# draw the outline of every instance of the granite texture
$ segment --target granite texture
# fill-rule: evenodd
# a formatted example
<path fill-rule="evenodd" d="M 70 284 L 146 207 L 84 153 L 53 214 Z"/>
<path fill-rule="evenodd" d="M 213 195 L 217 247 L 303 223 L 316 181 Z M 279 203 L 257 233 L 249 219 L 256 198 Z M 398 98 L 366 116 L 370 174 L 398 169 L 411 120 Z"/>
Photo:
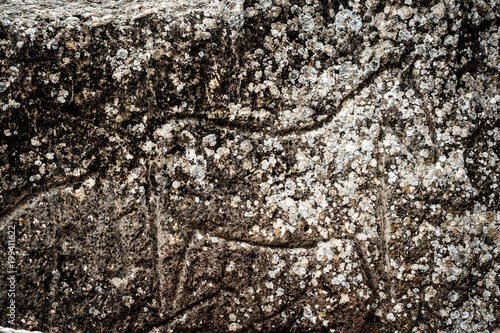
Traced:
<path fill-rule="evenodd" d="M 0 326 L 54 332 L 500 332 L 500 177 L 500 96 L 499 75 L 500 3 L 496 0 L 395 1 L 361 0 L 171 1 L 72 1 L 0 0 L 0 265 Z M 9 230 L 15 230 L 16 314 L 15 325 L 8 325 L 8 304 Z"/>

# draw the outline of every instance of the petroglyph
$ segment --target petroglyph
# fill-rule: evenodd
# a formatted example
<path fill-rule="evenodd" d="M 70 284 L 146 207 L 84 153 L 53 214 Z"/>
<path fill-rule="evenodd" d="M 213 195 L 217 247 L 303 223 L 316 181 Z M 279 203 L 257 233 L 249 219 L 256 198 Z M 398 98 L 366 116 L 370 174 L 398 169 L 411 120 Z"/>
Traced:
<path fill-rule="evenodd" d="M 78 331 L 145 332 L 314 332 L 468 331 L 495 332 L 498 322 L 498 247 L 500 228 L 498 177 L 499 169 L 498 6 L 490 1 L 399 2 L 365 1 L 195 1 L 97 2 L 81 0 L 66 4 L 54 1 L 0 4 L 0 233 L 15 225 L 18 274 L 18 328 L 56 332 Z M 0 258 L 8 257 L 5 242 L 1 241 Z"/>

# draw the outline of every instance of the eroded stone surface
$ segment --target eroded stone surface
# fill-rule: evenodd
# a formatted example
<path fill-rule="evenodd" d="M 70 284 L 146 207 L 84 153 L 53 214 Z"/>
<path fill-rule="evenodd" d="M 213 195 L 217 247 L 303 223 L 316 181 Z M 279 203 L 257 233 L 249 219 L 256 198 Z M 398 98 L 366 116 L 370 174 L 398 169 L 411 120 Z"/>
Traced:
<path fill-rule="evenodd" d="M 13 1 L 2 5 L 0 40 L 0 176 L 1 234 L 6 234 L 7 226 L 16 226 L 18 275 L 18 326 L 50 332 L 85 331 L 179 332 L 198 331 L 430 332 L 498 332 L 500 218 L 498 181 L 499 127 L 498 45 L 500 9 L 495 1 L 327 1 L 260 1 L 236 2 L 77 2 L 70 4 L 32 1 L 22 8 Z M 2 268 L 7 264 L 7 243 L 2 241 Z"/>

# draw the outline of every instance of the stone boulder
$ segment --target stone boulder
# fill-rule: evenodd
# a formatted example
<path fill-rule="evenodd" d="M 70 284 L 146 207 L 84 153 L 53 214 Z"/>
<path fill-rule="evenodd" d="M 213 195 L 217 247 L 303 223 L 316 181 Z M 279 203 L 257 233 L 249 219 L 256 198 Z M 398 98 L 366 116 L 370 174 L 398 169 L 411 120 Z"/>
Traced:
<path fill-rule="evenodd" d="M 54 332 L 500 332 L 500 97 L 499 74 L 500 5 L 498 1 L 466 0 L 321 0 L 113 1 L 0 0 L 0 279 L 0 326 Z"/>

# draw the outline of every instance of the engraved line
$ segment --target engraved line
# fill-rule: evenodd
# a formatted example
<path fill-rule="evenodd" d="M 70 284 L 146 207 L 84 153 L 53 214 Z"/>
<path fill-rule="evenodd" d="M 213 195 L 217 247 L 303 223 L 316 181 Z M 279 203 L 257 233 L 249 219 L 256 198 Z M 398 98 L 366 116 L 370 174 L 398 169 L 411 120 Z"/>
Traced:
<path fill-rule="evenodd" d="M 358 241 L 353 237 L 352 239 L 354 247 L 358 254 L 360 261 L 360 265 L 366 276 L 368 286 L 370 287 L 375 294 L 379 281 L 378 275 L 372 268 L 369 264 L 367 256 L 367 251 L 365 247 Z"/>
<path fill-rule="evenodd" d="M 196 301 L 181 309 L 177 311 L 172 315 L 166 318 L 152 323 L 144 327 L 140 332 L 145 333 L 149 333 L 155 328 L 157 328 L 168 325 L 179 317 L 183 315 L 188 311 L 197 307 L 201 305 L 207 301 L 218 296 L 222 293 L 222 290 L 219 290 L 206 296 L 197 301 Z"/>
<path fill-rule="evenodd" d="M 330 112 L 321 120 L 298 127 L 281 129 L 275 131 L 271 130 L 267 130 L 261 126 L 250 123 L 242 123 L 225 119 L 217 118 L 211 118 L 202 114 L 172 114 L 162 119 L 166 121 L 175 120 L 182 120 L 201 121 L 210 123 L 220 128 L 228 130 L 237 130 L 243 133 L 256 133 L 280 136 L 285 136 L 293 134 L 302 134 L 316 130 L 328 123 L 342 110 L 347 102 L 351 100 L 365 88 L 369 86 L 382 72 L 395 68 L 406 60 L 410 53 L 407 46 L 396 60 L 390 58 L 384 63 L 380 65 L 379 69 L 368 74 L 361 81 L 358 86 L 349 91 L 345 96 L 341 98 L 339 105 Z"/>
<path fill-rule="evenodd" d="M 184 285 L 187 279 L 188 269 L 189 264 L 187 264 L 190 247 L 193 242 L 193 233 L 190 233 L 187 240 L 186 245 L 183 250 L 181 266 L 175 278 L 174 292 L 173 309 L 177 309 L 179 302 L 184 290 Z"/>
<path fill-rule="evenodd" d="M 97 173 L 89 173 L 73 178 L 63 179 L 62 181 L 48 185 L 47 184 L 33 189 L 31 192 L 25 191 L 21 198 L 12 203 L 0 211 L 0 221 L 4 222 L 8 220 L 13 218 L 17 211 L 27 205 L 31 206 L 32 205 L 43 196 L 51 196 L 57 194 L 58 191 L 60 191 L 74 183 L 82 182 L 82 183 L 91 178 L 96 177 Z M 0 225 L 4 226 L 5 223 L 1 223 Z"/>
<path fill-rule="evenodd" d="M 275 251 L 279 250 L 295 252 L 303 252 L 315 248 L 319 248 L 319 243 L 326 242 L 329 240 L 306 243 L 305 246 L 299 247 L 292 247 L 287 244 L 273 244 L 265 242 L 257 241 L 245 240 L 238 238 L 230 238 L 219 235 L 213 235 L 207 232 L 202 232 L 199 230 L 195 230 L 195 237 L 201 238 L 205 238 L 214 242 L 225 242 L 231 245 L 236 245 L 244 248 L 253 247 L 259 248 L 264 250 Z"/>
<path fill-rule="evenodd" d="M 378 204 L 377 207 L 377 218 L 380 228 L 381 250 L 383 258 L 382 258 L 384 265 L 384 272 L 388 280 L 389 278 L 390 267 L 389 252 L 389 248 L 391 225 L 390 220 L 387 215 L 387 187 L 385 181 L 385 172 L 386 164 L 383 143 L 383 139 L 384 131 L 381 129 L 378 140 L 378 150 L 376 155 L 377 165 L 377 175 L 376 177 L 378 182 L 377 197 Z"/>

